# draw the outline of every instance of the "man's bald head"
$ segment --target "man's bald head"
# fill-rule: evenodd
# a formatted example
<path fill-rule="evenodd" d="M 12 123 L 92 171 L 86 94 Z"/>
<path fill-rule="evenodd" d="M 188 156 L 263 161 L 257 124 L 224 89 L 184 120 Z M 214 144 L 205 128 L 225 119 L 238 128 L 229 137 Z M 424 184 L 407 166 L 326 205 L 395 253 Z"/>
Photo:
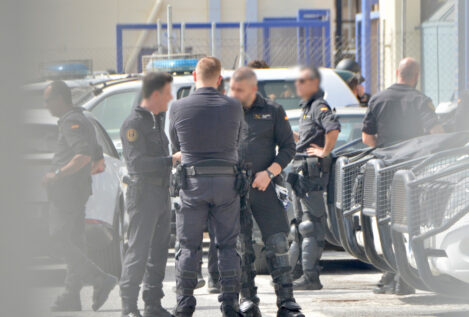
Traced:
<path fill-rule="evenodd" d="M 221 65 L 220 60 L 214 57 L 205 57 L 200 59 L 196 67 L 195 73 L 195 77 L 196 82 L 204 86 L 213 86 L 216 88 L 220 79 L 221 73 Z"/>
<path fill-rule="evenodd" d="M 414 59 L 409 57 L 403 59 L 400 63 L 397 71 L 398 83 L 405 84 L 414 87 L 417 85 L 420 71 L 420 64 Z"/>

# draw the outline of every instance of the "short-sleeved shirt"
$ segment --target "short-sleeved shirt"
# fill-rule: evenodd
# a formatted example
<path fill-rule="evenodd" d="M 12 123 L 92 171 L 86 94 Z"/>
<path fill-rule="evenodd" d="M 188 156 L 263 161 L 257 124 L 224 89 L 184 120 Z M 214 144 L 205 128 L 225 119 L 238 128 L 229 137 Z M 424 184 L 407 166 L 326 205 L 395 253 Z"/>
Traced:
<path fill-rule="evenodd" d="M 172 158 L 169 152 L 169 141 L 164 131 L 164 119 L 165 113 L 161 113 L 157 115 L 137 105 L 123 123 L 120 133 L 123 149 L 123 155 L 125 159 L 129 175 L 137 175 L 149 177 L 168 179 L 168 185 L 172 164 Z"/>
<path fill-rule="evenodd" d="M 229 161 L 234 163 L 238 163 L 238 149 L 243 117 L 243 111 L 240 102 L 227 96 L 223 95 L 213 88 L 207 87 L 198 89 L 189 96 L 175 101 L 170 107 L 170 135 L 173 151 L 181 151 L 182 155 L 182 163 L 189 166 L 202 160 L 213 159 L 217 159 Z"/>
<path fill-rule="evenodd" d="M 313 144 L 314 144 L 320 147 L 325 147 L 325 135 L 331 131 L 336 130 L 340 131 L 341 127 L 338 119 L 332 111 L 327 102 L 323 99 L 324 95 L 324 91 L 320 90 L 308 100 L 300 104 L 303 111 L 299 121 L 299 140 L 296 147 L 296 151 L 299 153 L 303 153 Z"/>
<path fill-rule="evenodd" d="M 58 122 L 59 135 L 56 151 L 52 161 L 52 170 L 64 167 L 72 160 L 74 156 L 79 154 L 89 156 L 93 159 L 98 159 L 99 153 L 102 158 L 102 150 L 97 142 L 95 128 L 89 120 L 83 113 L 83 109 L 79 108 L 74 108 L 61 117 Z M 77 172 L 69 176 L 65 176 L 58 181 L 57 187 L 61 187 L 64 192 L 68 191 L 90 196 L 91 192 L 91 162 Z"/>
<path fill-rule="evenodd" d="M 277 163 L 284 169 L 292 159 L 295 153 L 295 143 L 292 130 L 286 114 L 282 106 L 274 102 L 259 95 L 258 94 L 252 106 L 244 111 L 243 139 L 240 146 L 240 157 L 244 161 L 252 164 L 252 169 L 254 173 L 267 169 L 273 162 Z"/>
<path fill-rule="evenodd" d="M 387 89 L 379 93 L 371 98 L 363 123 L 362 131 L 371 135 L 377 135 L 377 143 L 378 147 L 387 146 L 402 141 L 427 134 L 438 122 L 431 99 L 412 87 L 404 84 L 394 84 Z"/>

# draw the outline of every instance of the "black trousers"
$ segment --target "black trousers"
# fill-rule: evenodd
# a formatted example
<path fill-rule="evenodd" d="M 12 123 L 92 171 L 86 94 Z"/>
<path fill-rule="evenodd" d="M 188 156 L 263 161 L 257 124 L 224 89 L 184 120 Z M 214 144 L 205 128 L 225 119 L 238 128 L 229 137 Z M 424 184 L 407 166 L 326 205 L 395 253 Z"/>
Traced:
<path fill-rule="evenodd" d="M 193 292 L 197 283 L 197 272 L 202 256 L 201 244 L 204 230 L 208 220 L 218 251 L 218 268 L 222 290 L 222 294 L 219 298 L 220 301 L 237 300 L 239 291 L 240 265 L 240 259 L 236 251 L 236 244 L 240 228 L 239 217 L 240 202 L 239 195 L 235 189 L 235 178 L 231 176 L 218 176 L 212 177 L 200 176 L 186 179 L 186 184 L 180 192 L 180 196 L 182 205 L 176 216 L 177 235 L 180 243 L 180 249 L 176 256 L 177 311 L 193 312 L 195 310 L 196 302 Z"/>
<path fill-rule="evenodd" d="M 275 189 L 275 184 L 270 183 L 265 191 L 261 191 L 251 188 L 249 195 L 248 203 L 253 216 L 260 229 L 264 242 L 272 235 L 280 232 L 287 233 L 289 232 L 289 224 L 287 214 L 284 207 L 277 197 Z"/>
<path fill-rule="evenodd" d="M 128 248 L 125 254 L 120 282 L 120 291 L 123 302 L 133 309 L 136 307 L 140 285 L 143 279 L 143 298 L 146 303 L 162 298 L 164 294 L 162 289 L 168 254 L 170 239 L 170 200 L 168 188 L 147 183 L 142 181 L 128 185 L 127 200 L 129 217 L 128 240 Z"/>
<path fill-rule="evenodd" d="M 81 289 L 84 283 L 93 283 L 96 278 L 103 274 L 100 268 L 87 257 L 85 245 L 85 207 L 87 199 L 77 200 L 73 201 L 51 201 L 50 216 L 50 233 L 53 253 L 58 256 L 63 258 L 67 267 L 67 272 L 65 282 L 65 288 L 67 292 L 78 293 Z"/>
<path fill-rule="evenodd" d="M 212 278 L 217 278 L 219 277 L 218 266 L 218 258 L 216 244 L 215 240 L 215 236 L 209 222 L 208 227 L 208 231 L 210 239 L 210 242 L 208 254 L 208 272 Z"/>

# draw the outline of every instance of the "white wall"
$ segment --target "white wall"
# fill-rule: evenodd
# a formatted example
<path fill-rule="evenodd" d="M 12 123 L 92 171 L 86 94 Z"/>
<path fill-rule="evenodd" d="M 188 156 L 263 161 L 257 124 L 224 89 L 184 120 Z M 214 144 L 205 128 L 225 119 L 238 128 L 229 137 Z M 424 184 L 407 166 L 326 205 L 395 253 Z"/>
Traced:
<path fill-rule="evenodd" d="M 404 57 L 410 56 L 420 60 L 420 30 L 417 28 L 421 25 L 420 16 L 420 11 L 421 0 L 405 0 L 405 17 L 404 42 L 402 36 L 402 19 L 403 15 L 402 8 L 402 0 L 380 0 L 379 5 L 380 10 L 381 36 L 381 59 L 382 63 L 381 78 L 381 88 L 386 88 L 395 82 L 396 78 L 396 69 L 400 60 Z"/>

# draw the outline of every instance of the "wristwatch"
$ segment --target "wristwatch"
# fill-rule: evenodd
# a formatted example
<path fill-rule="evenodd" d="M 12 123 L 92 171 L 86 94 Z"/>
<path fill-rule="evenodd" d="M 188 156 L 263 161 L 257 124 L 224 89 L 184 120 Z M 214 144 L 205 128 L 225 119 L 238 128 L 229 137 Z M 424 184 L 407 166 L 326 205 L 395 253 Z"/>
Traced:
<path fill-rule="evenodd" d="M 266 170 L 266 171 L 268 175 L 271 180 L 276 177 L 275 176 L 275 175 L 267 169 Z"/>

